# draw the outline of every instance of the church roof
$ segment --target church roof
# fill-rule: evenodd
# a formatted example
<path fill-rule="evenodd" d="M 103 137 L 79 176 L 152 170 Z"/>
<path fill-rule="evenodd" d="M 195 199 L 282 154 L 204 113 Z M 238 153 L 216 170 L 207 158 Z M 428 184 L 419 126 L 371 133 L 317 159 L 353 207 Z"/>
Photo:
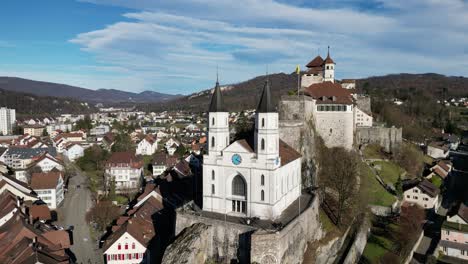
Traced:
<path fill-rule="evenodd" d="M 320 67 L 322 66 L 324 61 L 322 57 L 319 55 L 317 56 L 306 65 L 306 67 L 311 68 L 316 67 Z"/>
<path fill-rule="evenodd" d="M 227 112 L 226 108 L 225 107 L 221 92 L 220 86 L 218 80 L 215 87 L 212 95 L 211 102 L 209 108 L 209 112 Z"/>
<path fill-rule="evenodd" d="M 279 155 L 281 158 L 281 166 L 283 166 L 301 157 L 302 155 L 293 148 L 286 143 L 282 140 L 279 140 Z"/>
<path fill-rule="evenodd" d="M 263 113 L 276 112 L 271 101 L 271 97 L 270 84 L 268 79 L 265 83 L 261 97 L 260 101 L 257 108 L 257 113 Z"/>

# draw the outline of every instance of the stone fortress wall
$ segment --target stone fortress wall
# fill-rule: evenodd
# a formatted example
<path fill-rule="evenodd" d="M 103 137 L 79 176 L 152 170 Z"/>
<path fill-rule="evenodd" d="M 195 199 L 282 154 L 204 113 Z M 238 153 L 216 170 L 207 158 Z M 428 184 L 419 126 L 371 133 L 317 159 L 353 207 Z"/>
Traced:
<path fill-rule="evenodd" d="M 222 258 L 237 259 L 242 263 L 278 264 L 285 263 L 297 264 L 301 263 L 309 241 L 319 240 L 323 235 L 318 215 L 319 207 L 319 197 L 314 197 L 309 206 L 297 217 L 280 230 L 265 230 L 260 228 L 202 216 L 192 211 L 177 210 L 176 233 L 181 235 L 175 241 L 166 251 L 162 263 L 173 263 L 175 257 L 179 263 L 197 263 L 193 260 L 202 260 Z"/>
<path fill-rule="evenodd" d="M 372 127 L 358 127 L 356 130 L 356 144 L 360 145 L 367 144 L 377 144 L 383 147 L 386 152 L 393 152 L 398 149 L 399 149 L 402 143 L 402 128 L 390 127 L 391 128 L 384 127 L 374 126 Z"/>

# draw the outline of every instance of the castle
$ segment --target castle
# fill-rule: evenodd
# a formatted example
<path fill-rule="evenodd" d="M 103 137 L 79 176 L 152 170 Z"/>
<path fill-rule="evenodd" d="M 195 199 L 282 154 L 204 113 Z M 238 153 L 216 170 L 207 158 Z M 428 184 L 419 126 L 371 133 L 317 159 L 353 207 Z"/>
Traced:
<path fill-rule="evenodd" d="M 309 70 L 301 77 L 301 86 L 304 94 L 312 99 L 309 107 L 316 132 L 322 137 L 327 147 L 343 147 L 347 149 L 352 149 L 354 142 L 354 137 L 357 127 L 371 127 L 373 122 L 369 107 L 368 109 L 362 109 L 358 102 L 360 95 L 358 95 L 355 89 L 354 82 L 348 80 L 344 82 L 340 83 L 335 82 L 335 64 L 328 51 L 327 56 L 324 61 L 321 56 L 317 56 L 306 65 Z"/>
<path fill-rule="evenodd" d="M 243 139 L 230 143 L 228 118 L 229 114 L 223 102 L 220 86 L 218 81 L 213 93 L 209 110 L 208 139 L 208 154 L 204 156 L 203 169 L 203 210 L 218 213 L 242 217 L 257 217 L 263 219 L 276 219 L 293 202 L 300 196 L 301 184 L 301 155 L 279 138 L 279 125 L 278 114 L 272 104 L 271 99 L 270 85 L 267 79 L 257 110 L 255 120 L 255 133 L 253 142 Z"/>

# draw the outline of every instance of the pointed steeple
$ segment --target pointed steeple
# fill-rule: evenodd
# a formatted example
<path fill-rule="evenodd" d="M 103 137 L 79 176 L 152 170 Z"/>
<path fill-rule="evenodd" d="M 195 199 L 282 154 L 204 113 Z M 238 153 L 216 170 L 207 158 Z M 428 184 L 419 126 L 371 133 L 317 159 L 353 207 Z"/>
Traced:
<path fill-rule="evenodd" d="M 226 108 L 225 107 L 221 92 L 221 90 L 218 79 L 218 75 L 217 74 L 217 79 L 213 94 L 212 95 L 211 102 L 209 108 L 209 112 L 227 112 Z"/>
<path fill-rule="evenodd" d="M 267 79 L 264 86 L 260 101 L 257 108 L 257 113 L 263 113 L 276 112 L 271 102 L 271 98 L 270 83 L 268 77 Z"/>
<path fill-rule="evenodd" d="M 326 64 L 335 64 L 333 60 L 331 59 L 329 49 L 330 51 L 330 46 L 328 46 L 328 49 L 327 56 L 324 62 Z"/>

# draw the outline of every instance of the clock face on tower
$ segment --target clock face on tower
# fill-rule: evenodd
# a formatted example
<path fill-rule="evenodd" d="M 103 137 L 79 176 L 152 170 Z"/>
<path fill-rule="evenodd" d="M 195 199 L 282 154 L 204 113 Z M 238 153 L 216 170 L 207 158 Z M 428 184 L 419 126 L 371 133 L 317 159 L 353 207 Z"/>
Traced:
<path fill-rule="evenodd" d="M 237 165 L 241 164 L 242 160 L 241 156 L 238 154 L 234 154 L 231 159 L 233 164 L 236 165 Z"/>

